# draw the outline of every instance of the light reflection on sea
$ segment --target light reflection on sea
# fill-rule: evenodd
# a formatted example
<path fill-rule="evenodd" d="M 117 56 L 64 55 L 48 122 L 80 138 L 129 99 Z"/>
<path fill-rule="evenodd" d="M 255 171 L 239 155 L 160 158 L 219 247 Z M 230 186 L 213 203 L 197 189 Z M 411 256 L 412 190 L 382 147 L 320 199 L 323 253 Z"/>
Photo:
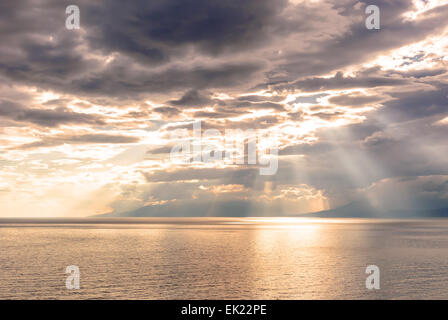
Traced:
<path fill-rule="evenodd" d="M 448 299 L 448 220 L 377 220 L 355 219 L 257 218 L 96 218 L 92 219 L 0 219 L 0 299 L 268 299 L 404 299 L 408 298 L 429 299 Z M 381 290 L 371 292 L 365 288 L 365 267 L 371 264 L 379 265 L 381 272 Z M 69 265 L 79 265 L 81 272 L 81 290 L 70 291 L 65 288 L 65 267 Z"/>

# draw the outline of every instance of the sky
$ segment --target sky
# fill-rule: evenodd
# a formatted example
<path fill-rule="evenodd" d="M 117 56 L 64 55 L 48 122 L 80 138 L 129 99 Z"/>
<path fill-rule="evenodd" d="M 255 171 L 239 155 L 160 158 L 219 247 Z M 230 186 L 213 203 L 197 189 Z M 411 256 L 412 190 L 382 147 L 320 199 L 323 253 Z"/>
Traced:
<path fill-rule="evenodd" d="M 392 210 L 415 208 L 448 208 L 448 1 L 418 0 L 361 1 L 353 0 L 226 0 L 76 1 L 19 0 L 0 2 L 0 217 L 82 217 L 101 214 L 175 215 L 290 215 L 324 210 L 363 200 L 378 208 Z M 253 130 L 267 137 L 258 144 L 275 142 L 278 147 L 278 168 L 273 175 L 260 175 L 260 164 L 195 161 L 176 163 L 169 152 L 182 140 L 173 134 L 180 131 L 192 135 L 193 123 L 199 121 L 203 130 L 212 129 L 224 136 L 225 129 Z M 380 29 L 366 29 L 366 5 L 376 5 L 380 10 Z M 66 29 L 66 7 L 73 4 L 80 8 L 80 29 Z M 212 136 L 199 143 L 222 146 Z"/>

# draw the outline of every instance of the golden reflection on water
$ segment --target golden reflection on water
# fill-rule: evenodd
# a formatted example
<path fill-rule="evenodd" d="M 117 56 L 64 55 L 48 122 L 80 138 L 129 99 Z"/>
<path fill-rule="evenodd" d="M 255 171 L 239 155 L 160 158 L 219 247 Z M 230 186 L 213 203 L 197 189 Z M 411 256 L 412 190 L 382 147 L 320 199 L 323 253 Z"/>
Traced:
<path fill-rule="evenodd" d="M 152 219 L 110 219 L 92 223 L 80 219 L 73 224 L 67 222 L 23 223 L 12 222 L 0 224 L 0 267 L 0 298 L 119 299 L 317 299 L 422 297 L 425 293 L 434 298 L 448 296 L 446 269 L 448 265 L 448 239 L 446 235 L 447 221 L 386 221 L 353 219 L 257 218 L 156 218 Z M 370 264 L 380 265 L 383 276 L 381 290 L 376 293 L 365 289 L 365 267 Z M 82 271 L 81 290 L 75 295 L 65 289 L 65 269 L 66 265 L 78 265 Z"/>

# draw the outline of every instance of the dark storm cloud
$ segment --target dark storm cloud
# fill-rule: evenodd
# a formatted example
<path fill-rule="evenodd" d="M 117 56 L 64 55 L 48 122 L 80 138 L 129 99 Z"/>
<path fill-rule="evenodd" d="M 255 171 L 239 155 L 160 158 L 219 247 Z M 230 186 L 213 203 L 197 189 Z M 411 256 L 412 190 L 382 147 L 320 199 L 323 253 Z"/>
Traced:
<path fill-rule="evenodd" d="M 71 133 L 37 137 L 38 141 L 7 149 L 23 150 L 63 145 L 106 144 L 130 144 L 140 142 L 136 137 L 93 132 L 96 126 L 105 124 L 105 115 L 111 112 L 120 122 L 124 119 L 130 130 L 137 129 L 134 123 L 157 114 L 165 119 L 158 122 L 147 119 L 147 130 L 170 130 L 183 127 L 192 130 L 192 123 L 169 126 L 167 119 L 192 115 L 191 109 L 200 109 L 191 116 L 204 119 L 202 129 L 268 129 L 285 121 L 296 122 L 299 129 L 303 120 L 311 117 L 331 121 L 343 116 L 348 107 L 378 105 L 375 111 L 358 114 L 365 119 L 363 123 L 319 130 L 315 133 L 317 141 L 309 144 L 291 145 L 281 150 L 278 174 L 271 177 L 259 177 L 257 168 L 252 167 L 217 169 L 171 168 L 161 171 L 148 169 L 145 174 L 148 184 L 165 184 L 154 192 L 163 199 L 182 198 L 186 180 L 223 184 L 240 184 L 252 190 L 262 190 L 266 181 L 276 184 L 306 184 L 322 191 L 332 205 L 354 200 L 359 190 L 384 180 L 397 185 L 405 178 L 411 181 L 427 176 L 422 188 L 425 193 L 446 193 L 443 180 L 431 181 L 433 176 L 447 175 L 447 125 L 434 125 L 448 115 L 446 72 L 441 57 L 433 58 L 419 51 L 397 59 L 404 66 L 422 66 L 410 71 L 388 70 L 388 64 L 367 69 L 361 65 L 402 46 L 415 43 L 431 35 L 440 35 L 448 20 L 448 5 L 441 6 L 406 21 L 402 14 L 413 8 L 411 0 L 369 1 L 342 0 L 310 1 L 295 5 L 283 0 L 202 0 L 100 1 L 77 0 L 81 10 L 81 30 L 71 31 L 65 29 L 65 8 L 68 3 L 42 0 L 4 1 L 0 4 L 0 78 L 1 84 L 0 125 L 55 127 L 68 124 L 90 125 L 92 133 L 75 135 Z M 3 94 L 5 83 L 12 88 L 27 85 L 24 91 L 34 98 L 45 89 L 61 95 L 61 99 L 48 101 L 41 106 L 30 105 L 21 93 Z M 381 30 L 366 30 L 364 7 L 371 4 L 379 5 L 381 12 Z M 76 95 L 79 106 L 106 109 L 104 116 L 76 112 L 64 107 L 70 94 Z M 346 108 L 334 108 L 318 100 L 331 94 L 319 91 L 358 89 L 360 93 L 332 93 L 329 102 Z M 283 105 L 289 91 L 311 92 Z M 148 151 L 149 155 L 168 155 L 171 147 L 164 146 Z M 114 107 L 125 107 L 130 100 L 132 107 L 121 117 Z M 252 113 L 254 117 L 231 121 L 227 118 Z M 261 89 L 273 90 L 270 97 L 255 93 Z M 145 100 L 157 103 L 160 107 L 150 109 Z M 238 204 L 230 201 L 226 211 L 232 211 Z M 311 103 L 302 109 L 293 103 Z M 269 114 L 257 118 L 254 110 Z M 174 209 L 182 212 L 183 201 Z M 342 76 L 349 70 L 351 76 Z"/>
<path fill-rule="evenodd" d="M 85 94 L 101 96 L 105 94 L 122 98 L 138 98 L 134 95 L 149 93 L 161 93 L 168 94 L 174 91 L 185 90 L 192 87 L 201 89 L 210 88 L 229 88 L 240 85 L 244 85 L 247 81 L 247 77 L 251 77 L 262 69 L 262 65 L 254 62 L 248 63 L 227 63 L 208 66 L 194 66 L 186 68 L 170 68 L 163 71 L 152 71 L 128 68 L 124 66 L 114 66 L 114 64 L 108 69 L 81 79 L 73 80 L 71 90 L 80 94 Z"/>
<path fill-rule="evenodd" d="M 329 78 L 314 77 L 296 81 L 290 84 L 276 86 L 275 88 L 279 90 L 294 90 L 299 89 L 306 92 L 313 92 L 327 90 L 342 89 L 365 88 L 372 88 L 384 86 L 398 86 L 407 84 L 410 82 L 401 78 L 395 78 L 375 76 L 367 76 L 363 75 L 352 77 L 344 77 L 342 72 L 337 72 L 333 77 Z"/>
<path fill-rule="evenodd" d="M 400 75 L 403 77 L 426 78 L 424 77 L 434 77 L 440 75 L 447 74 L 448 70 L 444 69 L 426 69 L 422 70 L 410 70 L 405 72 L 395 71 L 390 72 L 393 74 L 395 73 Z"/>
<path fill-rule="evenodd" d="M 88 35 L 89 41 L 92 46 L 109 52 L 114 51 L 119 51 L 150 64 L 159 64 L 169 61 L 172 57 L 183 53 L 191 44 L 200 52 L 211 55 L 251 48 L 261 42 L 266 40 L 267 30 L 271 22 L 281 11 L 288 1 L 282 0 L 248 0 L 244 1 L 234 0 L 221 1 L 215 0 L 158 0 L 148 1 L 140 0 L 131 2 L 117 1 L 104 1 L 100 4 L 89 4 L 85 9 L 84 23 L 94 27 Z"/>
<path fill-rule="evenodd" d="M 172 100 L 167 102 L 175 106 L 190 107 L 200 107 L 209 104 L 213 103 L 212 99 L 211 99 L 197 91 L 198 90 L 188 90 L 180 99 L 176 100 Z"/>
<path fill-rule="evenodd" d="M 334 7 L 340 9 L 339 14 L 343 15 L 348 19 L 353 19 L 349 29 L 343 35 L 315 43 L 309 50 L 302 50 L 295 53 L 291 52 L 284 61 L 279 63 L 277 67 L 271 70 L 284 75 L 280 77 L 275 77 L 270 80 L 276 83 L 280 81 L 289 82 L 294 79 L 323 74 L 338 70 L 348 66 L 363 62 L 378 55 L 378 53 L 393 49 L 411 43 L 422 40 L 432 32 L 439 32 L 445 28 L 448 15 L 448 5 L 438 7 L 423 14 L 416 20 L 405 20 L 403 14 L 412 9 L 412 1 L 407 0 L 387 1 L 359 1 L 357 6 L 355 1 L 343 2 L 338 0 L 330 2 Z M 377 5 L 381 11 L 381 30 L 368 30 L 365 26 L 365 15 L 364 10 L 367 5 Z"/>
<path fill-rule="evenodd" d="M 55 109 L 45 109 L 29 108 L 8 100 L 0 100 L 0 117 L 19 122 L 27 122 L 46 127 L 55 127 L 64 124 L 83 124 L 104 125 L 105 123 L 99 115 L 77 113 L 63 107 L 59 107 Z"/>
<path fill-rule="evenodd" d="M 84 74 L 94 66 L 95 61 L 84 56 L 80 49 L 83 44 L 83 40 L 80 32 L 71 32 L 65 29 L 65 4 L 61 2 L 49 1 L 3 1 L 0 5 L 0 38 L 3 44 L 0 48 L 0 73 L 14 81 L 31 85 L 37 85 L 42 88 L 57 88 L 66 91 L 70 91 L 69 85 L 71 79 Z"/>
<path fill-rule="evenodd" d="M 434 115 L 448 113 L 448 88 L 444 87 L 436 90 L 419 90 L 411 92 L 402 92 L 388 93 L 392 96 L 393 100 L 386 102 L 385 105 L 384 113 L 388 118 L 395 119 L 398 121 L 402 121 L 419 118 L 429 117 Z"/>
<path fill-rule="evenodd" d="M 359 94 L 345 94 L 347 95 L 342 94 L 342 95 L 335 96 L 330 98 L 329 101 L 330 102 L 334 104 L 345 106 L 362 106 L 381 101 L 382 99 L 381 97 L 375 96 L 367 96 Z"/>
<path fill-rule="evenodd" d="M 448 180 L 446 180 L 439 183 L 433 181 L 429 181 L 424 184 L 423 183 L 422 189 L 423 191 L 431 193 L 434 192 L 438 192 L 436 193 L 443 192 L 448 193 Z"/>
<path fill-rule="evenodd" d="M 355 80 L 346 79 L 322 80 L 304 78 L 341 69 L 381 52 L 421 39 L 444 26 L 448 13 L 448 6 L 440 7 L 425 14 L 416 21 L 406 21 L 400 16 L 412 6 L 409 0 L 356 2 L 352 1 L 331 1 L 323 3 L 306 3 L 294 6 L 283 0 L 268 0 L 224 1 L 197 0 L 111 1 L 95 2 L 80 0 L 78 4 L 81 10 L 81 25 L 84 32 L 65 30 L 65 4 L 51 1 L 19 1 L 2 5 L 0 38 L 9 45 L 0 48 L 0 73 L 14 81 L 80 95 L 118 97 L 122 99 L 137 99 L 136 95 L 155 93 L 170 95 L 184 91 L 187 95 L 177 100 L 178 105 L 191 106 L 199 89 L 230 88 L 240 90 L 277 81 L 288 81 L 282 88 L 296 88 L 311 91 L 323 88 L 388 85 L 398 84 L 400 80 L 378 78 Z M 363 10 L 366 4 L 377 4 L 381 9 L 382 28 L 380 32 L 367 30 L 364 25 L 365 14 Z M 88 54 L 100 52 L 104 55 L 116 54 L 115 60 L 106 65 L 103 60 Z M 294 43 L 280 40 L 290 36 L 292 41 L 305 37 L 307 41 Z M 207 103 L 200 99 L 193 104 Z M 281 55 L 273 55 L 278 51 L 283 51 Z"/>
<path fill-rule="evenodd" d="M 158 107 L 153 109 L 155 113 L 156 112 L 162 114 L 162 115 L 170 117 L 178 115 L 180 112 L 180 110 L 176 108 L 170 107 Z"/>
<path fill-rule="evenodd" d="M 269 24 L 270 18 L 277 15 L 285 1 L 212 1 L 197 0 L 193 1 L 143 1 L 129 3 L 120 1 L 106 1 L 94 4 L 89 1 L 77 2 L 81 10 L 81 26 L 85 32 L 65 30 L 65 7 L 63 3 L 22 1 L 2 5 L 2 14 L 0 35 L 4 43 L 9 43 L 0 49 L 0 73 L 15 81 L 31 85 L 36 84 L 43 88 L 90 96 L 108 95 L 123 98 L 137 98 L 132 95 L 153 92 L 187 91 L 192 89 L 236 87 L 246 83 L 255 73 L 263 68 L 261 61 L 247 60 L 238 61 L 222 60 L 203 62 L 200 55 L 215 55 L 219 53 L 250 48 L 263 39 L 264 26 Z M 98 49 L 104 54 L 119 54 L 112 63 L 105 65 L 103 60 L 88 55 L 94 49 Z M 185 64 L 183 52 L 193 46 L 197 51 L 198 63 Z M 159 63 L 173 61 L 161 71 Z"/>

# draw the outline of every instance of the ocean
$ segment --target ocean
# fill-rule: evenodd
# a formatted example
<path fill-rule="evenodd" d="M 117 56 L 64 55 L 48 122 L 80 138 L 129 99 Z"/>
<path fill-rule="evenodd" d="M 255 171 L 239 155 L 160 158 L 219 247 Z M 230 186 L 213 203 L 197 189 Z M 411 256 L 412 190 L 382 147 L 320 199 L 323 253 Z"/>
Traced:
<path fill-rule="evenodd" d="M 0 299 L 312 299 L 448 299 L 448 220 L 402 220 L 271 218 L 100 218 L 90 219 L 0 219 Z M 380 289 L 366 289 L 366 267 L 370 265 L 378 266 L 380 273 Z M 66 288 L 66 266 L 79 266 L 80 289 L 71 290 Z"/>

